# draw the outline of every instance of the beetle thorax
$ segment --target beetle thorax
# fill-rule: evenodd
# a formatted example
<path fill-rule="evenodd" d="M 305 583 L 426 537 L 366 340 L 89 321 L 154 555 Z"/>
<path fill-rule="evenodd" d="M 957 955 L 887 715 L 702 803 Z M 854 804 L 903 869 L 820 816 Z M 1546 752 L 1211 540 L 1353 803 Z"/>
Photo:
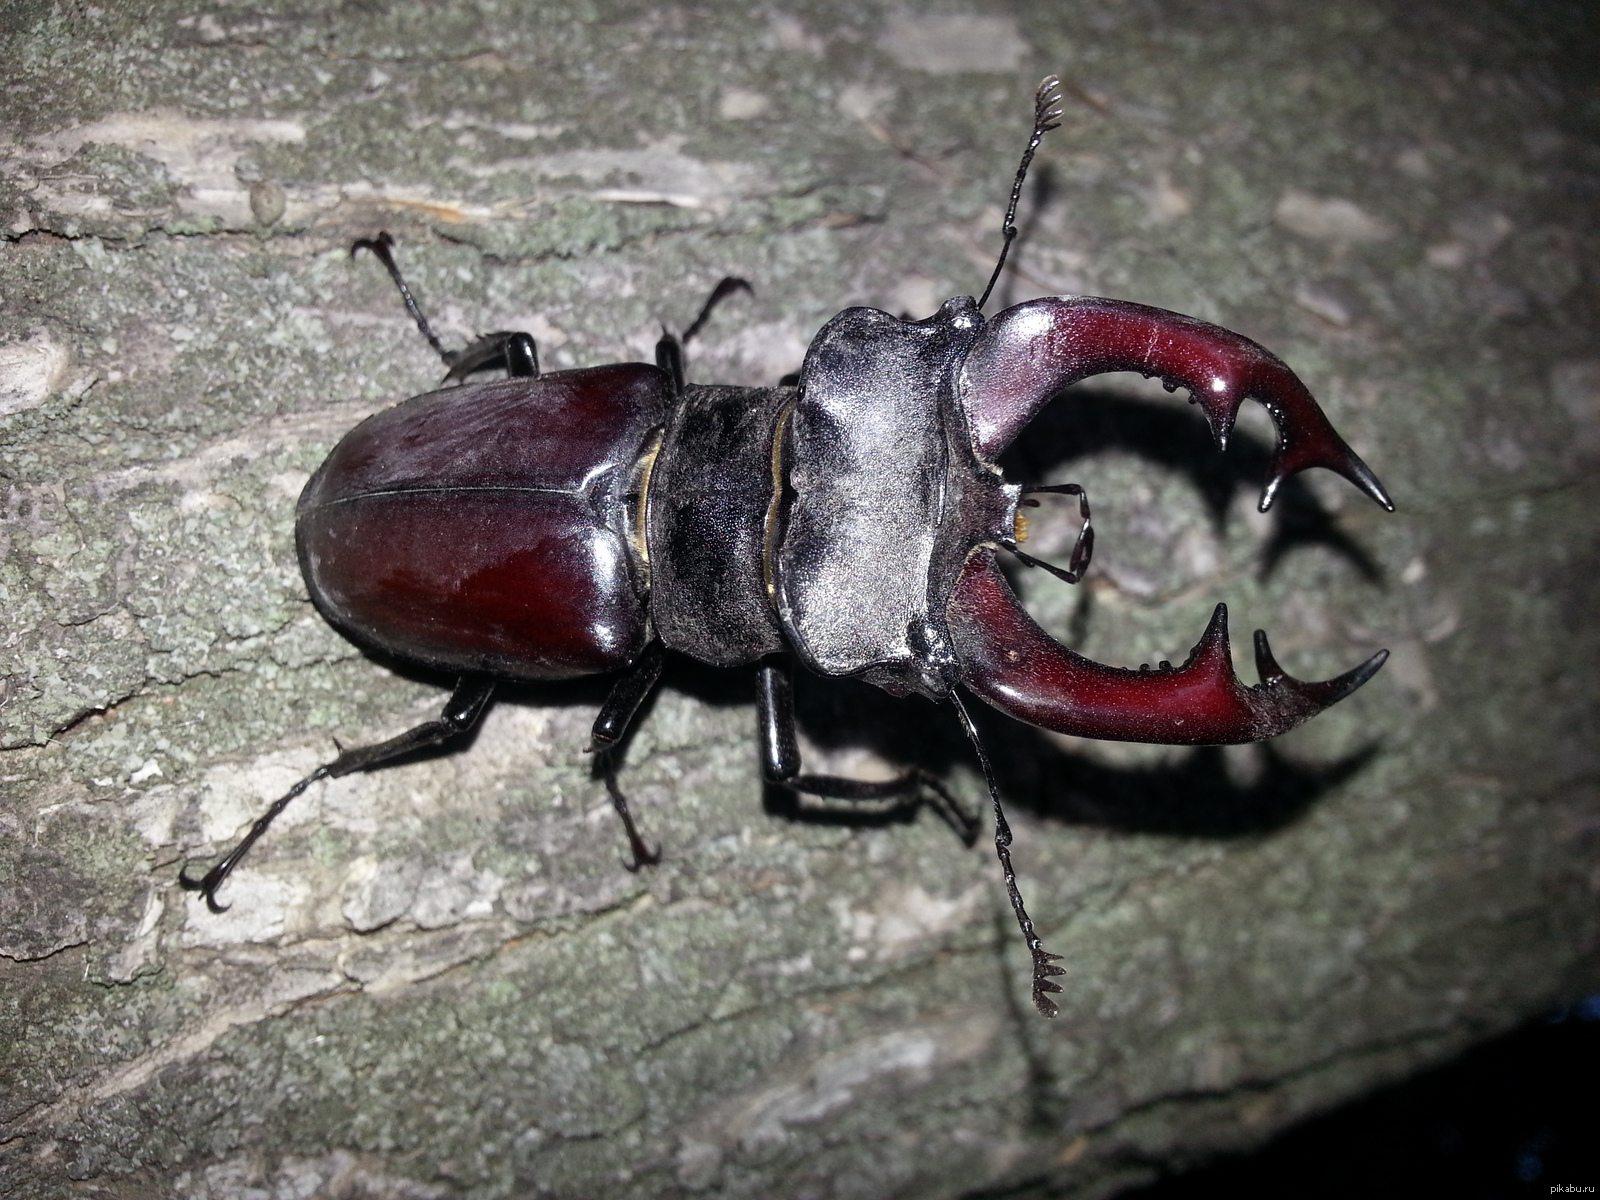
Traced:
<path fill-rule="evenodd" d="M 667 646 L 722 666 L 791 648 L 818 674 L 860 677 L 896 694 L 946 695 L 950 678 L 944 610 L 957 575 L 973 545 L 1009 543 L 1014 534 L 1020 490 L 976 456 L 955 389 L 960 365 L 983 323 L 970 297 L 957 297 L 926 321 L 908 322 L 866 307 L 846 310 L 826 325 L 809 350 L 798 390 L 689 387 L 670 423 L 650 481 L 647 511 L 651 614 Z"/>
<path fill-rule="evenodd" d="M 948 691 L 944 607 L 959 568 L 973 544 L 1011 539 L 1019 492 L 974 455 L 955 392 L 958 369 L 983 322 L 971 298 L 957 296 L 926 321 L 908 322 L 871 308 L 846 309 L 826 325 L 809 348 L 787 434 L 787 487 L 775 556 L 777 613 L 786 636 L 800 657 L 819 674 L 857 676 L 897 694 L 915 691 L 938 699 Z"/>

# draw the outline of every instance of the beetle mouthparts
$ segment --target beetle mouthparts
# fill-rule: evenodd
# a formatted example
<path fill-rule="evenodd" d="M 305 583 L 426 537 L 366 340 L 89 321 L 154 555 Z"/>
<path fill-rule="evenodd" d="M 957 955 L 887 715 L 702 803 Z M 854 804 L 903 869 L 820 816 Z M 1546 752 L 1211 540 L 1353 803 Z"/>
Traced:
<path fill-rule="evenodd" d="M 962 400 L 978 456 L 991 463 L 1053 397 L 1074 382 L 1104 372 L 1133 371 L 1160 377 L 1169 389 L 1186 388 L 1205 413 L 1218 449 L 1225 448 L 1240 405 L 1247 396 L 1260 400 L 1273 419 L 1278 435 L 1270 479 L 1259 500 L 1262 512 L 1269 508 L 1283 479 L 1309 467 L 1324 467 L 1342 475 L 1386 509 L 1395 507 L 1374 474 L 1336 432 L 1304 384 L 1281 360 L 1253 341 L 1215 325 L 1169 311 L 1124 301 L 1089 297 L 1046 297 L 1014 306 L 997 315 L 980 333 L 962 367 Z"/>
<path fill-rule="evenodd" d="M 1264 631 L 1254 635 L 1259 684 L 1244 686 L 1231 666 L 1226 606 L 1220 603 L 1185 664 L 1175 668 L 1128 670 L 1093 662 L 1060 645 L 1032 620 L 1012 591 L 989 550 L 980 548 L 966 561 L 946 610 L 964 686 L 995 708 L 1029 724 L 1062 733 L 1094 738 L 1168 744 L 1211 745 L 1259 741 L 1285 732 L 1355 691 L 1381 667 L 1389 652 L 1380 651 L 1355 668 L 1328 681 L 1306 682 L 1290 677 L 1274 659 Z"/>

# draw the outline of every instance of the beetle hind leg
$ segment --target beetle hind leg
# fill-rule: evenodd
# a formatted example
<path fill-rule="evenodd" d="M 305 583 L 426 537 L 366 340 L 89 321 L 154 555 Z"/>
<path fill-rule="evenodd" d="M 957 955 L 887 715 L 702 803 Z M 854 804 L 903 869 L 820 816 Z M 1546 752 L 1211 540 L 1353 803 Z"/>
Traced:
<path fill-rule="evenodd" d="M 438 718 L 417 726 L 387 741 L 342 751 L 336 759 L 317 768 L 272 804 L 231 851 L 197 880 L 189 875 L 187 865 L 179 874 L 179 885 L 188 890 L 201 892 L 211 912 L 222 913 L 228 906 L 219 904 L 215 894 L 243 858 L 285 808 L 315 782 L 376 768 L 419 750 L 437 746 L 474 728 L 486 709 L 495 687 L 494 680 L 470 675 L 460 680 Z"/>
<path fill-rule="evenodd" d="M 460 381 L 475 371 L 503 367 L 511 378 L 537 379 L 540 374 L 537 346 L 530 334 L 514 331 L 499 331 L 482 335 L 462 350 L 445 353 L 443 357 L 449 367 L 445 379 Z"/>
<path fill-rule="evenodd" d="M 447 351 L 416 302 L 412 293 L 398 266 L 393 254 L 394 240 L 387 232 L 383 231 L 374 238 L 357 239 L 352 245 L 350 253 L 353 257 L 360 250 L 368 250 L 376 256 L 385 268 L 398 290 L 407 309 L 419 331 L 433 349 L 447 365 L 451 364 L 451 352 Z"/>
<path fill-rule="evenodd" d="M 512 378 L 538 378 L 540 372 L 536 344 L 532 336 L 524 332 L 501 331 L 479 336 L 475 341 L 459 351 L 447 350 L 423 313 L 399 268 L 393 253 L 394 241 L 387 232 L 381 232 L 374 238 L 359 239 L 351 246 L 351 254 L 364 249 L 373 253 L 387 270 L 419 331 L 447 367 L 445 381 L 460 381 L 475 371 L 503 366 Z"/>

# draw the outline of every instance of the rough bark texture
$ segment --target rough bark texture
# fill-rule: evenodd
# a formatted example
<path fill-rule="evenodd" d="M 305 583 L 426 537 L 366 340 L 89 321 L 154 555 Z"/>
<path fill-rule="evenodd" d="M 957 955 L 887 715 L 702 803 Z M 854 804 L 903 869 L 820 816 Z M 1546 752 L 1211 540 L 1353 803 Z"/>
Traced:
<path fill-rule="evenodd" d="M 20 3 L 0 16 L 0 496 L 0 788 L 0 1193 L 31 1197 L 510 1197 L 1103 1195 L 1398 1077 L 1597 983 L 1599 538 L 1590 495 L 1600 461 L 1595 33 L 1591 5 L 1099 1 L 901 7 L 809 0 L 767 10 L 670 4 Z M 1250 510 L 1265 463 L 1264 419 L 1219 459 L 1182 400 L 1112 383 L 1080 389 L 1036 422 L 1013 469 L 1089 485 L 1100 556 L 1081 589 L 1029 577 L 1031 606 L 1070 644 L 1114 664 L 1183 658 L 1215 600 L 1230 601 L 1237 637 L 1264 624 L 1291 672 L 1326 676 L 1386 644 L 1395 658 L 1364 692 L 1269 749 L 1198 753 L 1054 741 L 994 718 L 984 725 L 1004 772 L 1025 896 L 1067 972 L 1060 1019 L 1038 1020 L 992 856 L 936 820 L 806 820 L 759 785 L 748 680 L 677 662 L 632 744 L 623 778 L 663 864 L 635 875 L 583 747 L 601 686 L 530 690 L 496 706 L 470 749 L 315 788 L 294 805 L 229 886 L 220 918 L 174 887 L 180 863 L 218 855 L 262 805 L 336 746 L 388 736 L 438 710 L 441 684 L 374 663 L 325 627 L 306 602 L 291 548 L 293 498 L 344 428 L 439 376 L 375 261 L 346 254 L 351 238 L 390 229 L 421 298 L 448 336 L 528 328 L 552 367 L 647 358 L 662 321 L 681 328 L 723 274 L 754 280 L 691 349 L 693 378 L 755 386 L 796 368 L 811 333 L 846 303 L 926 315 L 947 295 L 982 288 L 1036 79 L 1053 70 L 1069 82 L 1069 113 L 1042 151 L 1005 300 L 1083 291 L 1165 306 L 1238 328 L 1295 366 L 1400 505 L 1389 517 L 1331 478 L 1287 489 L 1270 520 Z M 976 808 L 981 785 L 949 715 L 856 687 L 811 682 L 801 697 L 812 763 L 865 771 L 908 760 L 940 773 Z M 1031 543 L 1062 552 L 1071 519 Z"/>

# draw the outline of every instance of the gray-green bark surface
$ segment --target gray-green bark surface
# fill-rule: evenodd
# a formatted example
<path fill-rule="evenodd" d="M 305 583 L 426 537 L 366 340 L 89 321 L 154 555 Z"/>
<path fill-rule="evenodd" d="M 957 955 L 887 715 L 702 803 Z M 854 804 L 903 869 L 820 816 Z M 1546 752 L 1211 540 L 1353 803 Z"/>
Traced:
<path fill-rule="evenodd" d="M 30 1197 L 959 1197 L 984 1188 L 1091 1197 L 1270 1132 L 1595 986 L 1600 827 L 1596 665 L 1600 532 L 1591 506 L 1600 448 L 1595 27 L 1584 6 L 1148 3 L 718 6 L 606 3 L 297 6 L 7 3 L 0 14 L 0 984 L 0 1193 Z M 530 329 L 552 368 L 648 357 L 663 322 L 680 328 L 723 274 L 752 279 L 757 295 L 728 302 L 691 356 L 695 379 L 755 386 L 795 369 L 814 329 L 847 303 L 920 314 L 985 280 L 1034 82 L 1055 71 L 1071 85 L 1065 124 L 1044 144 L 1006 303 L 1046 293 L 1108 294 L 1214 319 L 1269 345 L 1299 371 L 1399 504 L 1389 517 L 1334 478 L 1309 479 L 1270 519 L 1253 514 L 1266 423 L 1217 462 L 1182 400 L 1115 381 L 1058 404 L 1032 431 L 1033 467 L 1089 485 L 1099 534 L 1095 572 L 1080 589 L 1028 578 L 1029 606 L 1075 648 L 1118 665 L 1184 657 L 1217 599 L 1231 603 L 1237 650 L 1261 624 L 1294 674 L 1321 678 L 1386 645 L 1395 657 L 1367 689 L 1272 748 L 1219 753 L 1067 743 L 992 721 L 1030 910 L 1068 969 L 1059 1019 L 1038 1020 L 992 853 L 966 849 L 935 816 L 867 825 L 793 820 L 762 794 L 747 680 L 676 663 L 632 744 L 622 779 L 663 864 L 635 875 L 583 749 L 602 686 L 527 690 L 498 705 L 465 751 L 316 787 L 293 806 L 230 884 L 220 918 L 174 886 L 180 864 L 220 854 L 262 806 L 336 747 L 392 735 L 438 710 L 441 681 L 397 675 L 330 631 L 308 605 L 292 553 L 293 498 L 332 443 L 364 414 L 431 385 L 439 371 L 374 260 L 347 255 L 352 238 L 391 229 L 422 301 L 456 344 L 483 329 Z M 982 787 L 949 714 L 848 686 L 812 683 L 802 698 L 813 764 L 866 773 L 906 761 L 940 772 L 974 809 Z M 1034 537 L 1059 555 L 1067 526 Z"/>

